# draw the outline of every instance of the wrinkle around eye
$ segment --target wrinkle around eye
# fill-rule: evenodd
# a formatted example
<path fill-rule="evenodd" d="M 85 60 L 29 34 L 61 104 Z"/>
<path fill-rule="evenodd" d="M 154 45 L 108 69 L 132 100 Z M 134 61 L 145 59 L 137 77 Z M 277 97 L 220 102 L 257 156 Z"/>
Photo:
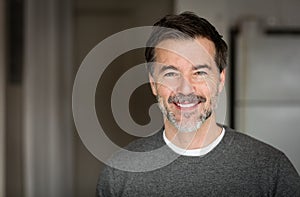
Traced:
<path fill-rule="evenodd" d="M 166 73 L 162 76 L 167 77 L 177 77 L 180 75 L 177 73 L 173 72 L 170 72 Z"/>

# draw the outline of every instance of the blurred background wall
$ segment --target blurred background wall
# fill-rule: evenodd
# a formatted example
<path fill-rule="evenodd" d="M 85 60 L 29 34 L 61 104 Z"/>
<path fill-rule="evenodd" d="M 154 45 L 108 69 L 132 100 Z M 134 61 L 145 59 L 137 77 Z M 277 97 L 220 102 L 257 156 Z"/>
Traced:
<path fill-rule="evenodd" d="M 0 56 L 0 107 L 0 196 L 4 196 L 5 192 L 5 140 L 5 90 L 5 44 L 2 43 L 5 43 L 5 2 L 2 0 L 0 2 L 0 44 Z"/>
<path fill-rule="evenodd" d="M 296 167 L 300 171 L 299 153 L 299 138 L 300 94 L 298 88 L 300 63 L 296 59 L 299 55 L 299 36 L 296 31 L 300 29 L 299 1 L 293 0 L 242 1 L 238 0 L 189 0 L 143 1 L 133 0 L 129 1 L 71 0 L 0 0 L 0 174 L 0 196 L 94 196 L 96 184 L 102 165 L 83 145 L 74 126 L 71 109 L 71 96 L 74 77 L 83 59 L 93 47 L 108 36 L 131 27 L 150 25 L 166 14 L 177 13 L 188 10 L 193 11 L 211 21 L 224 36 L 228 44 L 235 38 L 235 49 L 240 52 L 234 54 L 236 71 L 236 76 L 230 76 L 231 64 L 228 73 L 227 96 L 230 96 L 234 88 L 235 95 L 227 107 L 227 124 L 233 124 L 229 117 L 234 117 L 234 127 L 274 145 L 285 152 L 291 159 Z M 113 141 L 121 146 L 136 138 L 124 133 L 114 121 L 110 107 L 110 93 L 117 79 L 127 70 L 133 66 L 143 62 L 143 49 L 129 52 L 116 59 L 105 73 L 98 84 L 95 103 L 99 120 Z M 131 110 L 133 118 L 138 124 L 146 124 L 149 120 L 147 108 L 155 101 L 148 87 L 143 85 L 135 94 Z M 270 37 L 264 34 L 265 30 L 278 28 L 285 30 L 292 30 L 296 34 Z M 238 28 L 240 33 L 232 34 L 233 28 Z M 282 69 L 282 63 L 288 63 L 287 69 Z M 269 84 L 274 84 L 278 89 L 272 89 Z M 287 76 L 283 79 L 276 77 L 281 75 Z M 286 83 L 286 78 L 292 79 L 290 83 Z M 273 57 L 279 57 L 275 60 L 268 61 Z M 274 62 L 282 62 L 273 67 Z M 280 50 L 270 50 L 275 47 Z M 231 84 L 232 79 L 236 84 Z"/>
<path fill-rule="evenodd" d="M 161 1 L 160 0 L 148 1 L 130 0 L 132 1 L 116 1 L 118 0 L 108 1 L 80 0 L 74 2 L 74 58 L 75 71 L 83 59 L 94 46 L 107 37 L 113 34 L 126 29 L 139 26 L 153 25 L 154 21 L 168 13 L 173 13 L 173 1 L 169 0 Z M 98 84 L 96 95 L 96 106 L 98 118 L 104 130 L 113 142 L 122 147 L 136 137 L 126 134 L 117 124 L 114 119 L 111 109 L 111 94 L 115 84 L 125 71 L 134 66 L 144 62 L 143 49 L 136 49 L 126 53 L 119 57 L 110 64 L 101 77 Z M 102 164 L 89 153 L 75 133 L 74 147 L 75 167 L 75 193 L 79 196 L 91 195 L 96 191 L 94 190 Z M 137 92 L 134 99 L 135 105 L 133 109 L 134 118 L 138 123 L 143 124 L 147 118 L 148 112 L 147 106 L 154 102 L 149 86 L 144 86 Z"/>

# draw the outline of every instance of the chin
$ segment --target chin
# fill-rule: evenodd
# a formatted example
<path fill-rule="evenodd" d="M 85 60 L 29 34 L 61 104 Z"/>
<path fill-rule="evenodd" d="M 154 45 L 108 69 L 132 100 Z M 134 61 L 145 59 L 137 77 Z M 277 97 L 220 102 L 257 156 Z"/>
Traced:
<path fill-rule="evenodd" d="M 196 132 L 202 125 L 202 122 L 197 122 L 199 123 L 194 123 L 193 127 L 192 125 L 174 125 L 175 127 L 179 132 L 186 133 Z"/>
<path fill-rule="evenodd" d="M 186 133 L 190 132 L 194 132 L 201 128 L 201 127 L 208 118 L 212 115 L 212 111 L 208 110 L 203 114 L 199 116 L 194 118 L 192 117 L 187 118 L 185 117 L 181 117 L 180 120 L 176 120 L 174 114 L 169 112 L 167 118 L 170 123 L 180 132 Z"/>
<path fill-rule="evenodd" d="M 190 117 L 190 119 L 181 120 L 175 120 L 175 118 L 169 115 L 168 117 L 168 121 L 180 132 L 184 133 L 193 132 L 197 131 L 203 124 L 205 120 L 204 118 L 197 118 L 197 121 L 195 117 L 192 121 L 191 118 L 193 117 Z"/>

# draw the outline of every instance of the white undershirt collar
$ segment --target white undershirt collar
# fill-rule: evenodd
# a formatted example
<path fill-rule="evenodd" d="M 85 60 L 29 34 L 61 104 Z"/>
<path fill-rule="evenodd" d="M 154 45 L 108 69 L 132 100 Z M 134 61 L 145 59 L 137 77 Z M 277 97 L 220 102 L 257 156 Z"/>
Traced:
<path fill-rule="evenodd" d="M 163 138 L 165 142 L 168 146 L 171 149 L 178 154 L 185 156 L 203 156 L 205 155 L 215 148 L 221 141 L 225 133 L 225 129 L 223 127 L 221 133 L 212 143 L 207 146 L 202 148 L 196 149 L 187 150 L 179 147 L 174 144 L 169 140 L 167 138 L 165 134 L 165 129 L 163 132 Z"/>

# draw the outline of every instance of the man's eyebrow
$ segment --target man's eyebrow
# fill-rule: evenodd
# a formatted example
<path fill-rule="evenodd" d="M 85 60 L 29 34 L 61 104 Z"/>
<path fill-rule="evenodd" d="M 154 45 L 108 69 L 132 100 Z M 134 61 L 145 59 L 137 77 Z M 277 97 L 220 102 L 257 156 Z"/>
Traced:
<path fill-rule="evenodd" d="M 160 68 L 159 73 L 161 73 L 167 70 L 171 69 L 172 70 L 177 70 L 175 71 L 179 70 L 174 66 L 170 65 L 164 65 Z"/>
<path fill-rule="evenodd" d="M 206 68 L 210 70 L 211 70 L 211 67 L 205 64 L 203 65 L 199 65 L 193 66 L 193 70 L 197 70 Z"/>

